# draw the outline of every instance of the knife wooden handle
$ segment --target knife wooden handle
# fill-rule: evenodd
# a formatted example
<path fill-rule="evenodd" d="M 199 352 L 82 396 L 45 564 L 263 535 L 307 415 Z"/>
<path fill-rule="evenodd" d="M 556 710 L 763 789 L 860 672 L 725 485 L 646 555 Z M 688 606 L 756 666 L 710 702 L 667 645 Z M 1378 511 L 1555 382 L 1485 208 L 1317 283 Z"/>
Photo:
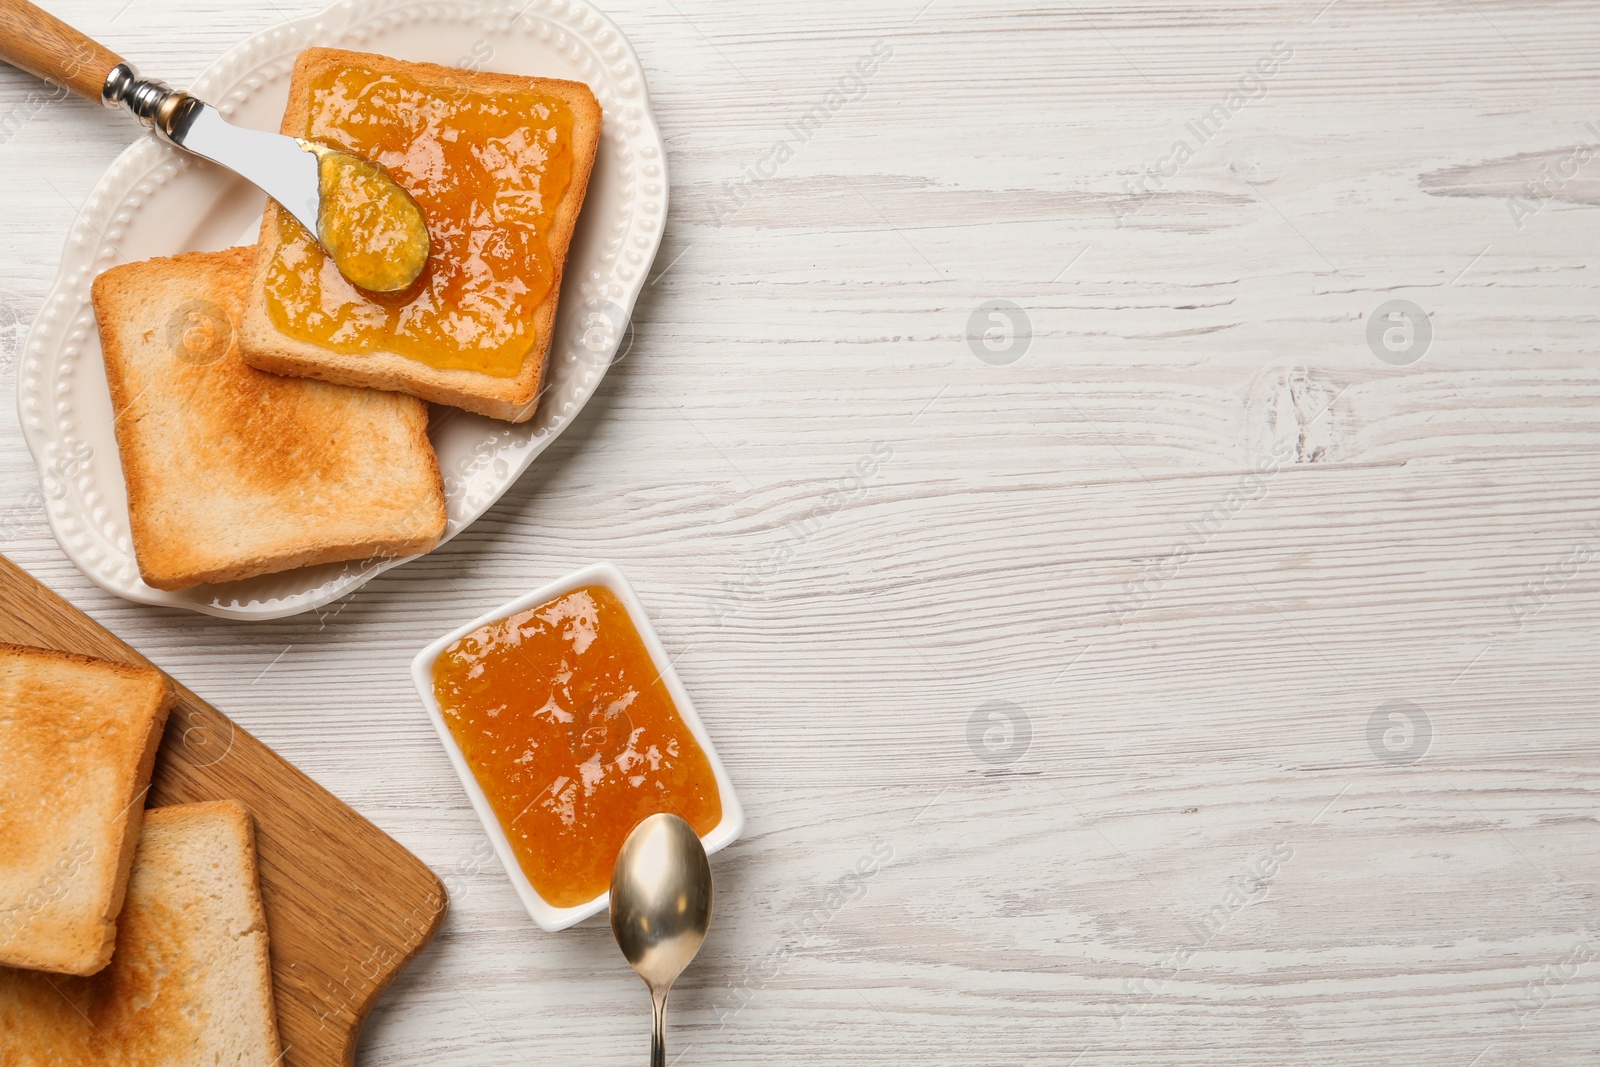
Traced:
<path fill-rule="evenodd" d="M 117 54 L 26 0 L 0 0 L 0 60 L 59 85 L 98 103 L 108 74 L 123 60 Z"/>

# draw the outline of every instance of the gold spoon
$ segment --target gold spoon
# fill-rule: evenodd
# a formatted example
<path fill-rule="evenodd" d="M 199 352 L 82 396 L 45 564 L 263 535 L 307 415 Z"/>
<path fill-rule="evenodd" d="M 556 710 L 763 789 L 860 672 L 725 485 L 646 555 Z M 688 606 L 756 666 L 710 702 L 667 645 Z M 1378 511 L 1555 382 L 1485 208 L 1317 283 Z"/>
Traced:
<path fill-rule="evenodd" d="M 667 996 L 672 984 L 698 952 L 706 936 L 712 912 L 713 890 L 711 874 L 705 850 L 695 830 L 683 819 L 672 814 L 656 814 L 640 822 L 629 834 L 615 862 L 610 889 L 611 929 L 624 956 L 649 987 L 653 1004 L 652 1067 L 665 1067 L 664 1027 Z"/>
<path fill-rule="evenodd" d="M 283 206 L 325 248 L 342 274 L 356 286 L 375 292 L 394 292 L 410 286 L 425 268 L 430 243 L 425 219 L 416 202 L 379 167 L 351 154 L 308 141 L 231 125 L 213 107 L 152 79 L 140 79 L 132 64 L 27 0 L 0 0 L 0 59 L 109 107 L 123 107 L 167 142 L 222 165 L 250 181 Z"/>

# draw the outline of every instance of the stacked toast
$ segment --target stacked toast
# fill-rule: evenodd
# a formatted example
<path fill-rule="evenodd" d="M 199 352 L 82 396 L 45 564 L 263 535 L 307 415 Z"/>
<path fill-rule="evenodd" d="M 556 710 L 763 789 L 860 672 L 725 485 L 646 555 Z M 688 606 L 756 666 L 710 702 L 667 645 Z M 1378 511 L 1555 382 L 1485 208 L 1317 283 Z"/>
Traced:
<path fill-rule="evenodd" d="M 0 1062 L 9 1067 L 89 1067 L 113 1063 L 163 1067 L 198 1063 L 269 1067 L 281 1058 L 252 820 L 248 812 L 233 800 L 144 809 L 152 765 L 175 693 L 157 670 L 42 649 L 0 644 L 0 785 L 8 801 L 0 810 Z"/>
<path fill-rule="evenodd" d="M 520 423 L 534 414 L 545 373 L 564 263 L 598 146 L 601 112 L 592 92 L 581 83 L 476 72 L 314 47 L 301 53 L 294 70 L 282 132 L 304 137 L 308 113 L 331 89 L 341 71 L 356 67 L 413 84 L 456 102 L 478 97 L 494 108 L 516 91 L 534 89 L 570 109 L 570 180 L 550 210 L 548 231 L 538 234 L 555 271 L 528 262 L 529 284 L 549 286 L 542 302 L 507 327 L 519 345 L 507 366 L 482 371 L 461 357 L 476 341 L 466 330 L 421 354 L 385 337 L 383 323 L 405 322 L 418 293 L 343 295 L 339 313 L 370 324 L 360 348 L 286 328 L 270 311 L 268 290 L 284 263 L 301 253 L 291 217 L 269 202 L 258 245 L 118 265 L 97 276 L 92 289 L 126 486 L 133 547 L 144 582 L 158 589 L 177 590 L 324 563 L 427 552 L 441 541 L 447 520 L 443 481 L 428 435 L 430 401 Z M 525 238 L 497 205 L 505 192 L 485 185 L 470 247 L 512 247 Z M 429 159 L 440 131 L 426 122 L 384 131 L 386 150 Z M 493 296 L 455 287 L 450 297 L 483 315 Z M 424 204 L 435 194 L 428 171 L 418 171 L 407 190 Z M 431 257 L 425 277 L 439 277 L 451 267 Z M 515 291 L 523 282 L 514 276 L 500 284 Z"/>

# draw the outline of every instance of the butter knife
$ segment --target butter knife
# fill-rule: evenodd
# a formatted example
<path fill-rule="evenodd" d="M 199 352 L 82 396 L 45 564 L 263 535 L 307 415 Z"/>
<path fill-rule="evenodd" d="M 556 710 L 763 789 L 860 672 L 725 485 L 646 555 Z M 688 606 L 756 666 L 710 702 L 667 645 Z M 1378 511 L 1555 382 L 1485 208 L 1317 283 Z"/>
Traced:
<path fill-rule="evenodd" d="M 0 0 L 0 60 L 113 109 L 125 109 L 164 141 L 223 166 L 253 183 L 292 215 L 329 253 L 351 282 L 373 291 L 396 291 L 408 287 L 424 269 L 428 247 L 425 222 L 414 200 L 374 165 L 313 142 L 229 124 L 215 108 L 158 80 L 141 78 L 132 63 L 26 0 Z M 395 259 L 392 250 L 383 276 L 352 277 L 345 249 L 327 237 L 323 182 L 325 162 L 341 155 L 347 165 L 360 165 L 368 176 L 376 171 L 402 205 L 408 205 L 421 232 L 421 245 Z"/>

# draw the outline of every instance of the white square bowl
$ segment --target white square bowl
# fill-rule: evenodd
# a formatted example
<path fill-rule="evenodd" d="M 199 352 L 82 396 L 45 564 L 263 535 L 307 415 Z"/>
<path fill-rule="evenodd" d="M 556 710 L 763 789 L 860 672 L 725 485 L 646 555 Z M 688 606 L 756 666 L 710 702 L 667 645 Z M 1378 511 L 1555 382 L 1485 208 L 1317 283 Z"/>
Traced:
<path fill-rule="evenodd" d="M 433 688 L 433 667 L 439 655 L 458 640 L 482 626 L 588 586 L 601 585 L 613 591 L 625 607 L 679 713 L 710 762 L 722 807 L 722 821 L 701 839 L 709 855 L 738 840 L 744 826 L 743 809 L 708 734 L 649 621 L 641 601 L 620 570 L 612 564 L 602 561 L 507 603 L 444 636 L 423 649 L 412 661 L 412 679 L 460 780 L 502 864 L 531 918 L 544 930 L 556 933 L 608 908 L 608 891 L 581 905 L 559 909 L 544 900 L 527 879 L 492 808 L 443 717 Z"/>

